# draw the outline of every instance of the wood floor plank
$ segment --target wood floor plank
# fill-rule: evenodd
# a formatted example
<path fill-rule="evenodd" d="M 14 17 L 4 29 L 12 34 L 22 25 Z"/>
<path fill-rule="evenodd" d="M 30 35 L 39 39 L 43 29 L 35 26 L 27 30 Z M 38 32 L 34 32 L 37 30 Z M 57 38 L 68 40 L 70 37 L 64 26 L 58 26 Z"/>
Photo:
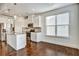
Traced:
<path fill-rule="evenodd" d="M 24 48 L 17 51 L 12 48 L 8 45 L 3 42 L 0 42 L 0 56 L 79 56 L 79 50 L 77 49 L 72 48 L 58 45 L 48 43 L 44 42 L 41 42 L 37 43 L 33 42 L 29 43 L 29 45 Z"/>

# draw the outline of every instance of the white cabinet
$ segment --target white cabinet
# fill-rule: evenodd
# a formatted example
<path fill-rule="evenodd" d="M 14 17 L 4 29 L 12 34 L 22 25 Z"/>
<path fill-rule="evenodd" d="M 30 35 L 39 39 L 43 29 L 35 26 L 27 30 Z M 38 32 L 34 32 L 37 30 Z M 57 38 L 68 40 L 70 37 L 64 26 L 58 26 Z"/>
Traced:
<path fill-rule="evenodd" d="M 40 42 L 41 40 L 41 36 L 42 38 L 41 33 L 42 32 L 34 33 L 36 32 L 32 32 L 31 35 L 31 40 L 36 42 Z"/>
<path fill-rule="evenodd" d="M 41 16 L 37 15 L 33 15 L 32 18 L 33 26 L 36 27 L 41 27 Z"/>
<path fill-rule="evenodd" d="M 8 44 L 13 48 L 16 50 L 17 49 L 16 46 L 17 48 L 16 41 L 16 36 L 14 35 L 9 35 L 8 33 L 7 38 L 7 44 Z"/>
<path fill-rule="evenodd" d="M 26 45 L 26 34 L 21 34 L 16 36 L 18 37 L 16 38 L 17 40 L 17 50 L 24 48 Z"/>
<path fill-rule="evenodd" d="M 41 25 L 41 16 L 39 15 L 32 15 L 32 17 L 33 27 L 41 27 L 39 28 L 43 27 Z M 43 33 L 39 32 L 40 28 L 37 32 L 37 29 L 36 31 L 31 33 L 31 40 L 37 42 L 41 41 L 42 34 Z"/>

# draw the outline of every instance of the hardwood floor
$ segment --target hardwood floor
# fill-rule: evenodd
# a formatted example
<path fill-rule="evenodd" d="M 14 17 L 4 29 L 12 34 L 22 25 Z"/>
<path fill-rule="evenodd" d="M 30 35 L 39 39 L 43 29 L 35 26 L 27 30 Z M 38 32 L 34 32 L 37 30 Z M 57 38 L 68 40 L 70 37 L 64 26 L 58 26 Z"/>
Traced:
<path fill-rule="evenodd" d="M 77 49 L 66 47 L 58 45 L 46 43 L 47 42 L 40 42 L 38 43 L 32 42 L 27 46 L 24 48 L 20 50 L 16 51 L 9 46 L 5 43 L 4 42 L 0 42 L 0 56 L 79 56 L 79 50 Z"/>

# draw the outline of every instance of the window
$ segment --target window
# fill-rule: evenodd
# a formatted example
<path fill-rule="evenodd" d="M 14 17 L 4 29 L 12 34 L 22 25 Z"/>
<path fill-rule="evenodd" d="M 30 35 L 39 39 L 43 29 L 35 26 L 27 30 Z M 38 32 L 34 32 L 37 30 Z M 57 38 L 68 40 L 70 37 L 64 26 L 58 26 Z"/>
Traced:
<path fill-rule="evenodd" d="M 62 13 L 64 14 L 53 15 L 55 16 L 50 16 L 46 17 L 46 35 L 53 36 L 58 36 L 65 37 L 69 37 L 69 13 Z"/>
<path fill-rule="evenodd" d="M 47 35 L 51 35 L 55 36 L 55 16 L 50 16 L 46 18 L 46 26 L 47 32 L 46 33 Z"/>

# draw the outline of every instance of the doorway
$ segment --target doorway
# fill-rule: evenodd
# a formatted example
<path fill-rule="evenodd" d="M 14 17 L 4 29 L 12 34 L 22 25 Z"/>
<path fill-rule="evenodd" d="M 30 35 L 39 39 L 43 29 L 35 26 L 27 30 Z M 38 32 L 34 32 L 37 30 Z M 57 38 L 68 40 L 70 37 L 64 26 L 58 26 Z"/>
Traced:
<path fill-rule="evenodd" d="M 4 23 L 0 23 L 0 41 L 1 41 L 5 40 L 4 35 L 4 31 L 3 33 L 4 27 Z"/>

